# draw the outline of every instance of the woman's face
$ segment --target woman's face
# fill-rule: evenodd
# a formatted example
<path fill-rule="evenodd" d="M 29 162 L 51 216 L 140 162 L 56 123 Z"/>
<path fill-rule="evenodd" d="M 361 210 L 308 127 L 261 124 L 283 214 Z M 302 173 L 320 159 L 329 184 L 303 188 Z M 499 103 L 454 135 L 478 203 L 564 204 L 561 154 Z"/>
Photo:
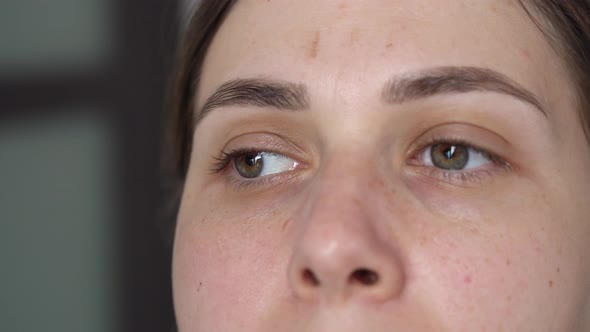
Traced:
<path fill-rule="evenodd" d="M 590 201 L 590 151 L 579 120 L 573 86 L 563 62 L 516 0 L 453 1 L 449 0 L 238 1 L 215 37 L 204 63 L 195 113 L 199 120 L 195 130 L 193 150 L 177 227 L 173 265 L 174 297 L 180 331 L 582 331 L 590 329 Z"/>

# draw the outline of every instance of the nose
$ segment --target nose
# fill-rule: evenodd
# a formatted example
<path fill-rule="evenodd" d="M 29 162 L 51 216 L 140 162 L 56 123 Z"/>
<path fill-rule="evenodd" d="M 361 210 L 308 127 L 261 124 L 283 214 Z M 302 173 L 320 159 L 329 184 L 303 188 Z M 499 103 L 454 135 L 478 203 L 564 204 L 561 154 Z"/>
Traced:
<path fill-rule="evenodd" d="M 323 301 L 333 303 L 351 301 L 386 302 L 400 296 L 404 287 L 404 270 L 399 251 L 391 234 L 387 229 L 391 229 L 386 220 L 380 220 L 371 216 L 370 197 L 361 198 L 359 193 L 353 191 L 336 193 L 332 190 L 308 198 L 307 206 L 301 210 L 302 226 L 298 236 L 289 266 L 289 282 L 296 297 L 302 300 Z"/>

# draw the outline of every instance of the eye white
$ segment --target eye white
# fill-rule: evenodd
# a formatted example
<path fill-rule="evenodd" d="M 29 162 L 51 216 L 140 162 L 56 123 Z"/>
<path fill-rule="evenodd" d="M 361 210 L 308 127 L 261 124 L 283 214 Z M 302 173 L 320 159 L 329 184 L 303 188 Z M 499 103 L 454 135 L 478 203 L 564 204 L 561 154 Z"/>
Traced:
<path fill-rule="evenodd" d="M 468 160 L 465 166 L 460 170 L 465 170 L 478 168 L 483 166 L 492 162 L 490 158 L 484 153 L 473 148 L 469 147 L 467 148 L 468 154 Z M 425 166 L 440 168 L 433 164 L 433 162 L 431 157 L 432 145 L 423 151 L 421 159 Z"/>
<path fill-rule="evenodd" d="M 298 166 L 298 162 L 292 159 L 280 154 L 269 152 L 263 152 L 259 154 L 262 158 L 263 166 L 258 177 L 274 174 L 280 173 L 288 171 L 293 170 Z"/>

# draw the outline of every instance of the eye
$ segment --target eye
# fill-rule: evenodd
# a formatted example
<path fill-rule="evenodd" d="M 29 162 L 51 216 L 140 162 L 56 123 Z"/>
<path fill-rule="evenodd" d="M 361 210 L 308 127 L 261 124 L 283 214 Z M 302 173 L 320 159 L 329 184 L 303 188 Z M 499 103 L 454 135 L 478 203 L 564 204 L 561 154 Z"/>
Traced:
<path fill-rule="evenodd" d="M 250 179 L 264 176 L 288 171 L 296 169 L 299 163 L 290 158 L 280 154 L 271 152 L 260 152 L 253 151 L 249 152 L 235 153 L 233 159 L 234 166 L 236 170 L 241 177 Z"/>
<path fill-rule="evenodd" d="M 433 166 L 445 170 L 455 171 L 473 169 L 483 166 L 489 163 L 493 163 L 492 157 L 485 152 L 476 149 L 465 144 L 448 143 L 443 142 L 430 145 L 422 152 L 422 161 L 425 166 Z"/>

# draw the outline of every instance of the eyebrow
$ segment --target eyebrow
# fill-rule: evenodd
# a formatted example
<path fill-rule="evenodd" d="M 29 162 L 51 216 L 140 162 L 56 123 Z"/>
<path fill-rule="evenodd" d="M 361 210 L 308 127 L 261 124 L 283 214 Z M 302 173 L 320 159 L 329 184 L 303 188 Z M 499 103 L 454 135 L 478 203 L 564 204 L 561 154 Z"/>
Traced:
<path fill-rule="evenodd" d="M 545 106 L 535 94 L 507 76 L 499 72 L 490 69 L 477 67 L 438 67 L 423 71 L 393 78 L 386 85 L 382 93 L 382 98 L 386 103 L 397 104 L 425 98 L 436 95 L 455 93 L 464 93 L 476 91 L 481 92 L 493 92 L 508 95 L 514 97 L 532 105 L 544 115 L 548 116 Z"/>
<path fill-rule="evenodd" d="M 437 95 L 473 92 L 493 92 L 508 95 L 530 104 L 547 117 L 546 109 L 541 101 L 535 94 L 507 76 L 494 70 L 478 67 L 460 67 L 451 66 L 433 68 L 409 74 L 402 74 L 393 78 L 386 83 L 381 94 L 382 100 L 389 104 L 400 104 Z M 221 85 L 208 97 L 203 106 L 195 115 L 195 127 L 209 113 L 218 108 L 233 106 L 253 106 L 281 110 L 294 111 L 305 110 L 310 107 L 309 96 L 305 85 L 296 83 L 273 80 L 265 78 L 238 78 L 226 82 Z"/>
<path fill-rule="evenodd" d="M 282 110 L 301 110 L 309 108 L 309 99 L 306 85 L 287 82 L 283 82 L 260 78 L 252 78 L 248 79 L 236 79 L 226 82 L 217 88 L 213 94 L 208 98 L 203 106 L 196 115 L 195 120 L 195 125 L 204 117 L 213 110 L 217 108 L 232 106 L 251 106 L 271 108 Z"/>

